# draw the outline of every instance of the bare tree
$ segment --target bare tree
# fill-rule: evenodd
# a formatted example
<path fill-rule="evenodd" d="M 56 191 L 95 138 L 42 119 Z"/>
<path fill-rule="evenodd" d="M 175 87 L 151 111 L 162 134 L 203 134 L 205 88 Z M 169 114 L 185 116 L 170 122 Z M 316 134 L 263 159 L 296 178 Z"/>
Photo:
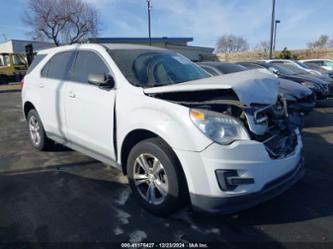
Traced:
<path fill-rule="evenodd" d="M 90 4 L 81 0 L 28 0 L 28 10 L 25 12 L 23 20 L 31 29 L 35 40 L 38 39 L 43 40 L 45 39 L 52 40 L 55 45 L 58 46 L 62 44 L 71 44 L 79 42 L 88 37 L 97 35 L 99 23 L 97 10 Z"/>
<path fill-rule="evenodd" d="M 265 53 L 265 54 L 269 52 L 270 46 L 270 42 L 268 41 L 260 41 L 254 48 L 255 51 L 257 51 Z"/>
<path fill-rule="evenodd" d="M 248 43 L 243 37 L 234 35 L 232 34 L 223 34 L 219 39 L 216 45 L 215 53 L 230 53 L 247 51 L 249 49 L 249 45 Z"/>
<path fill-rule="evenodd" d="M 333 45 L 333 41 L 331 40 L 330 40 L 329 36 L 325 35 L 321 35 L 318 40 L 314 41 L 315 42 L 310 42 L 307 44 L 308 48 L 312 49 L 325 48 L 332 47 Z"/>

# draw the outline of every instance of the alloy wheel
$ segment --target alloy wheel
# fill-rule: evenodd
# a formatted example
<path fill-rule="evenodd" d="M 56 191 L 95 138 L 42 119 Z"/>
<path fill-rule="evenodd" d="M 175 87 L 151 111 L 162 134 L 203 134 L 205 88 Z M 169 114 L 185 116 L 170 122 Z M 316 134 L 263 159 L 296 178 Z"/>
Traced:
<path fill-rule="evenodd" d="M 162 203 L 165 199 L 168 193 L 169 186 L 168 179 L 166 172 L 162 164 L 157 157 L 147 153 L 143 153 L 138 156 L 134 162 L 133 173 L 133 178 L 137 189 L 142 198 L 151 204 L 158 205 Z"/>

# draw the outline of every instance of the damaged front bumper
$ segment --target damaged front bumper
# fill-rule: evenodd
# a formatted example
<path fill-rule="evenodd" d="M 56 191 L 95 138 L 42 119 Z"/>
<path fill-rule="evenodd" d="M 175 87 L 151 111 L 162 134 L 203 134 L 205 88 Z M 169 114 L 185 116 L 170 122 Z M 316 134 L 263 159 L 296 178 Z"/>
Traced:
<path fill-rule="evenodd" d="M 265 184 L 263 188 L 260 191 L 249 194 L 239 196 L 225 197 L 222 198 L 218 197 L 213 197 L 209 196 L 192 194 L 191 198 L 194 205 L 193 207 L 198 211 L 217 212 L 223 214 L 229 214 L 233 213 L 249 208 L 253 207 L 259 204 L 269 200 L 281 194 L 287 190 L 300 180 L 304 175 L 304 161 L 305 160 L 301 159 L 295 168 L 285 174 L 274 180 Z"/>
<path fill-rule="evenodd" d="M 201 152 L 194 152 L 178 150 L 175 151 L 183 166 L 189 188 L 193 209 L 208 212 L 232 213 L 256 205 L 281 193 L 301 178 L 302 172 L 301 168 L 302 162 L 301 154 L 302 144 L 301 136 L 298 132 L 296 135 L 296 143 L 293 151 L 283 157 L 275 159 L 269 153 L 266 147 L 263 143 L 254 140 L 246 141 L 237 141 L 227 146 L 225 146 L 214 143 Z M 223 190 L 221 182 L 216 172 L 221 170 L 232 174 L 227 175 L 225 181 L 229 183 L 233 180 L 235 185 Z"/>

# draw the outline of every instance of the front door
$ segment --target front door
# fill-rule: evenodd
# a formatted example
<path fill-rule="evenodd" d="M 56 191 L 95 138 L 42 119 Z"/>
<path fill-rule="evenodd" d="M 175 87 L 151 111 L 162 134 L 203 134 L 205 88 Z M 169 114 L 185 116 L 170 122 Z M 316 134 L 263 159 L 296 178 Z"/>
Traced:
<path fill-rule="evenodd" d="M 101 55 L 96 52 L 90 51 L 80 50 L 77 54 L 73 67 L 72 79 L 66 82 L 66 93 L 67 95 L 65 100 L 66 126 L 67 137 L 70 142 L 96 154 L 113 159 L 115 155 L 113 141 L 113 136 L 115 96 L 116 92 L 115 89 L 102 89 L 97 86 L 88 83 L 88 74 L 110 74 L 111 72 Z"/>

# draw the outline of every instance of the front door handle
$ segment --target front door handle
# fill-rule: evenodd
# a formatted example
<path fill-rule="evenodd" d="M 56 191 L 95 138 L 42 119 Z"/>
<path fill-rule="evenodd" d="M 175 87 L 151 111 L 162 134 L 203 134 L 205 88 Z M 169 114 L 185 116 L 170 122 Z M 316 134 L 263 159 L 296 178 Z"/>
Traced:
<path fill-rule="evenodd" d="M 42 88 L 44 88 L 45 87 L 44 83 L 39 83 L 39 87 Z"/>
<path fill-rule="evenodd" d="M 68 93 L 68 95 L 69 97 L 74 98 L 76 97 L 75 93 L 71 91 Z"/>

